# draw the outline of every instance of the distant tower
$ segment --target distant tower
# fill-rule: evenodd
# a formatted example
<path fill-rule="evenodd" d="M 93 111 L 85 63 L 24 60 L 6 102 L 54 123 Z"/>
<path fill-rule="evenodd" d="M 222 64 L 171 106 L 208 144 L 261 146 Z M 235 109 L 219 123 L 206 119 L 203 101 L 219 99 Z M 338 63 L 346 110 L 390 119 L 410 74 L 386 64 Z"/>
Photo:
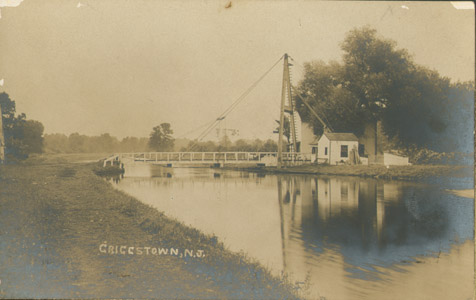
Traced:
<path fill-rule="evenodd" d="M 291 142 L 289 152 L 296 152 L 297 150 L 295 114 L 295 105 L 294 100 L 292 96 L 290 75 L 289 68 L 288 56 L 287 52 L 284 56 L 284 68 L 283 72 L 282 93 L 281 101 L 280 120 L 279 134 L 278 145 L 278 158 L 277 165 L 279 169 L 282 165 L 282 149 L 283 143 L 284 123 L 285 113 L 288 113 L 290 117 L 289 119 L 290 123 L 291 138 Z"/>
<path fill-rule="evenodd" d="M 1 108 L 1 103 L 0 106 L 0 164 L 3 164 L 5 161 L 5 145 L 3 127 L 3 114 Z"/>

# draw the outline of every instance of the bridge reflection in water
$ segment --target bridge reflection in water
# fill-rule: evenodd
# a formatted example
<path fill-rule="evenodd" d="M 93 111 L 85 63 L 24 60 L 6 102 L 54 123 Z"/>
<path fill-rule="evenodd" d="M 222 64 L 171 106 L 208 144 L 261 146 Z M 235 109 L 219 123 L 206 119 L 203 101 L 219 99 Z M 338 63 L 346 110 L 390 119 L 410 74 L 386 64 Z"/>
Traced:
<path fill-rule="evenodd" d="M 356 178 L 274 175 L 263 175 L 241 172 L 210 169 L 174 169 L 171 173 L 164 168 L 160 171 L 145 173 L 144 166 L 126 169 L 126 177 L 118 183 L 117 187 L 168 214 L 209 234 L 215 234 L 233 251 L 241 250 L 265 264 L 277 274 L 284 271 L 304 289 L 308 285 L 308 296 L 312 298 L 324 296 L 330 299 L 371 299 L 388 298 L 388 291 L 392 291 L 396 299 L 400 297 L 415 298 L 415 294 L 432 295 L 432 299 L 444 299 L 455 294 L 472 295 L 472 271 L 473 243 L 464 241 L 473 239 L 473 200 L 450 195 L 437 187 L 401 182 L 390 182 Z M 409 281 L 418 287 L 414 289 L 401 287 L 397 289 L 399 282 Z"/>

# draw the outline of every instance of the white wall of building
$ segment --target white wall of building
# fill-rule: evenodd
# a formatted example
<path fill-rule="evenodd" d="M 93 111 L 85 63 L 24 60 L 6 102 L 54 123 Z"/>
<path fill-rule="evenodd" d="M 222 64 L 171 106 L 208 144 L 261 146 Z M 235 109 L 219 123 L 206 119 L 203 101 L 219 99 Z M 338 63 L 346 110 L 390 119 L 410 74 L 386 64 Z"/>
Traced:
<path fill-rule="evenodd" d="M 330 142 L 328 138 L 324 135 L 319 139 L 318 146 L 317 156 L 318 158 L 318 163 L 329 163 L 330 151 L 329 153 L 330 146 Z"/>
<path fill-rule="evenodd" d="M 344 162 L 348 161 L 350 156 L 350 152 L 355 146 L 356 152 L 358 149 L 358 141 L 330 141 L 324 134 L 319 141 L 318 145 L 318 163 L 322 163 L 326 161 L 323 160 L 327 160 L 326 162 L 334 166 L 337 162 L 345 161 Z M 347 146 L 347 157 L 341 157 L 341 146 Z"/>
<path fill-rule="evenodd" d="M 327 178 L 323 179 L 318 179 L 317 184 L 318 201 L 317 203 L 319 216 L 324 220 L 334 216 L 342 214 L 346 210 L 357 209 L 359 201 L 359 185 L 358 181 L 343 181 L 333 178 Z"/>
<path fill-rule="evenodd" d="M 391 165 L 409 165 L 409 158 L 407 157 L 400 156 L 389 153 L 384 153 L 383 156 L 383 161 L 384 165 L 388 166 Z"/>
<path fill-rule="evenodd" d="M 312 153 L 312 144 L 316 138 L 314 134 L 313 129 L 310 123 L 302 122 L 301 125 L 301 153 Z"/>

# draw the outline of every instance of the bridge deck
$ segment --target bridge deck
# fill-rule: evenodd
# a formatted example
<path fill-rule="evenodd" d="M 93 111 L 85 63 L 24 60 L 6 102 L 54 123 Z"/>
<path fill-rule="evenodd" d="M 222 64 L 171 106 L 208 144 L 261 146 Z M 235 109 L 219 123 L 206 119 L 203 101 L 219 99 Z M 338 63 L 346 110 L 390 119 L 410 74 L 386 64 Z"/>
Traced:
<path fill-rule="evenodd" d="M 111 164 L 115 161 L 119 161 L 123 162 L 127 161 L 142 162 L 160 164 L 214 164 L 218 163 L 223 164 L 250 163 L 262 163 L 268 165 L 276 165 L 278 154 L 277 152 L 141 152 L 139 153 L 124 153 L 116 154 L 108 158 L 104 162 L 105 167 L 109 161 Z M 311 154 L 305 153 L 283 153 L 283 162 L 302 163 L 311 162 Z"/>

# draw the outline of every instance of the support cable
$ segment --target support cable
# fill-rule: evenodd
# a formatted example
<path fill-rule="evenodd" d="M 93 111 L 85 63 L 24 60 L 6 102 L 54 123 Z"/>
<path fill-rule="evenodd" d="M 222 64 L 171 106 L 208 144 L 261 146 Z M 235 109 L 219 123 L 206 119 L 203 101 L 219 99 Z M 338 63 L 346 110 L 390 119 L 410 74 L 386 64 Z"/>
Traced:
<path fill-rule="evenodd" d="M 298 93 L 297 94 L 297 89 L 293 86 L 291 85 L 292 90 L 293 90 L 295 95 L 302 100 L 302 101 L 309 110 L 311 113 L 311 114 L 315 116 L 324 127 L 324 128 L 328 127 L 331 131 L 335 131 L 334 130 L 330 124 L 330 123 L 324 113 L 322 117 L 322 118 L 318 115 L 306 100 Z M 291 57 L 289 56 L 290 58 L 293 62 L 294 63 L 298 65 L 302 68 L 305 69 L 303 65 Z M 325 121 L 323 120 L 324 118 L 325 120 Z"/>
<path fill-rule="evenodd" d="M 327 120 L 327 122 L 324 122 L 322 118 L 318 115 L 310 105 L 300 94 L 295 92 L 294 94 L 300 98 L 307 108 L 308 108 L 312 115 L 314 115 L 325 128 L 327 127 L 328 128 L 332 131 L 334 131 L 332 127 Z M 293 90 L 295 90 L 294 87 Z"/>
<path fill-rule="evenodd" d="M 282 59 L 285 56 L 283 55 L 260 77 L 242 94 L 224 111 L 197 137 L 197 142 L 200 142 L 203 138 L 209 134 L 211 130 L 218 125 L 221 121 L 225 119 L 227 115 L 231 113 L 251 92 L 274 68 Z M 192 145 L 192 149 L 193 148 L 196 144 Z"/>
<path fill-rule="evenodd" d="M 205 127 L 206 126 L 212 125 L 210 124 L 214 122 L 215 121 L 210 121 L 212 122 L 208 122 L 187 132 L 182 134 L 178 137 L 176 138 L 181 138 L 186 136 Z"/>

